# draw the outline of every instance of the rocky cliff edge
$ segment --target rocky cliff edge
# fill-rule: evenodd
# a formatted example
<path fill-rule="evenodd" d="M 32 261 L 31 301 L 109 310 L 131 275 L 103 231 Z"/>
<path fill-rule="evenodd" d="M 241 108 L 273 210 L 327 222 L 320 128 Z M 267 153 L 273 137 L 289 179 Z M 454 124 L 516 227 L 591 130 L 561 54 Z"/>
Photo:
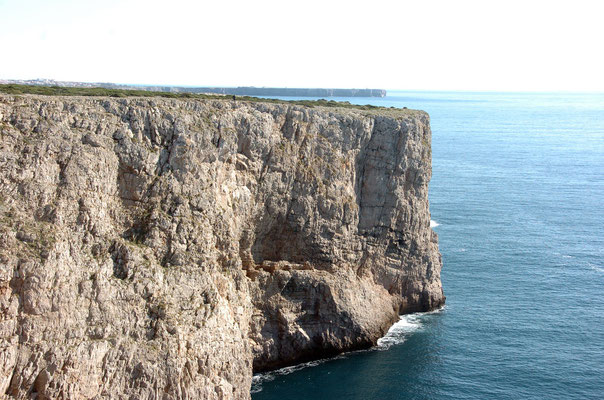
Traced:
<path fill-rule="evenodd" d="M 252 373 L 373 345 L 402 313 L 434 309 L 444 303 L 440 277 L 441 262 L 435 233 L 429 227 L 428 184 L 431 174 L 429 115 L 419 111 L 334 109 L 224 100 L 126 99 L 0 95 L 0 392 L 9 398 L 248 399 Z"/>

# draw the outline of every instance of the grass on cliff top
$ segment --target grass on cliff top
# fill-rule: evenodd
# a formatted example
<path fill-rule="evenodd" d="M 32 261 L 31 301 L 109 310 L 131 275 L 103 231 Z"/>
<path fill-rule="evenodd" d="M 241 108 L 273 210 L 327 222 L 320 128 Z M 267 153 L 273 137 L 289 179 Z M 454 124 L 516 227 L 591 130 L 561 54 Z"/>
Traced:
<path fill-rule="evenodd" d="M 12 84 L 0 84 L 0 93 L 16 95 L 29 94 L 55 96 L 102 96 L 118 98 L 135 97 L 156 97 L 180 99 L 198 99 L 231 100 L 233 95 L 179 93 L 152 91 L 140 90 L 120 89 L 73 87 L 49 86 L 26 85 Z M 389 108 L 370 105 L 357 105 L 346 102 L 340 102 L 322 99 L 318 100 L 288 100 L 270 99 L 247 96 L 236 96 L 237 100 L 243 101 L 269 103 L 277 103 L 301 105 L 312 108 L 317 107 L 342 108 L 365 110 L 378 110 L 403 111 L 403 109 Z"/>

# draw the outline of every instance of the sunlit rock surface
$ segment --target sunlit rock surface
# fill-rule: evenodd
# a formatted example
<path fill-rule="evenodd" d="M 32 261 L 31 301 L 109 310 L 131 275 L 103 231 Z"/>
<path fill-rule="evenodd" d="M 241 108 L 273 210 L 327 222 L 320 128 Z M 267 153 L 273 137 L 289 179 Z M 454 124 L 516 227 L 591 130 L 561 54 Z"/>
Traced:
<path fill-rule="evenodd" d="M 0 95 L 0 392 L 12 398 L 248 399 L 252 373 L 375 344 L 401 313 L 433 309 L 445 302 L 440 281 L 441 264 L 436 235 L 430 228 L 427 187 L 431 175 L 429 118 L 424 112 L 408 110 L 319 108 L 226 100 L 128 99 Z"/>

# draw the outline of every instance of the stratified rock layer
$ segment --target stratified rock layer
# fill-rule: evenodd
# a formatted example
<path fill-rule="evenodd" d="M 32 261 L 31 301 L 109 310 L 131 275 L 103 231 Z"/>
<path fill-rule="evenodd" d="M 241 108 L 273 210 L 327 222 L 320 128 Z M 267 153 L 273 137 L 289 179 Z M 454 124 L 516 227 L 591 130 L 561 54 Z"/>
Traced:
<path fill-rule="evenodd" d="M 429 118 L 422 111 L 331 109 L 233 101 L 43 97 L 0 95 L 0 348 L 0 392 L 14 398 L 248 399 L 252 370 L 260 371 L 375 344 L 400 313 L 433 309 L 443 303 L 436 234 L 430 229 L 427 193 L 431 171 Z"/>

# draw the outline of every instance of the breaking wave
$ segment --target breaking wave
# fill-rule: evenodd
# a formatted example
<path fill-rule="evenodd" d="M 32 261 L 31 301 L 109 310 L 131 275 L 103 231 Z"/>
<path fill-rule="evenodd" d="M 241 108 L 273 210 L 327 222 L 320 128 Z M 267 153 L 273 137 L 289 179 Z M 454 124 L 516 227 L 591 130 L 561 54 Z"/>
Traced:
<path fill-rule="evenodd" d="M 263 382 L 270 382 L 283 375 L 287 375 L 306 368 L 317 366 L 332 360 L 347 358 L 347 355 L 368 351 L 380 350 L 381 351 L 388 350 L 391 346 L 404 343 L 409 336 L 422 328 L 422 316 L 441 312 L 444 307 L 437 310 L 421 313 L 416 313 L 400 316 L 399 321 L 394 324 L 388 331 L 384 337 L 378 339 L 377 345 L 370 349 L 366 350 L 359 350 L 341 354 L 337 356 L 308 362 L 295 365 L 264 373 L 256 374 L 252 378 L 251 394 L 261 392 Z"/>
<path fill-rule="evenodd" d="M 403 343 L 409 335 L 421 328 L 422 325 L 418 314 L 412 314 L 401 316 L 399 321 L 394 324 L 389 330 L 384 337 L 377 340 L 377 348 L 383 350 L 387 349 L 394 345 Z"/>

